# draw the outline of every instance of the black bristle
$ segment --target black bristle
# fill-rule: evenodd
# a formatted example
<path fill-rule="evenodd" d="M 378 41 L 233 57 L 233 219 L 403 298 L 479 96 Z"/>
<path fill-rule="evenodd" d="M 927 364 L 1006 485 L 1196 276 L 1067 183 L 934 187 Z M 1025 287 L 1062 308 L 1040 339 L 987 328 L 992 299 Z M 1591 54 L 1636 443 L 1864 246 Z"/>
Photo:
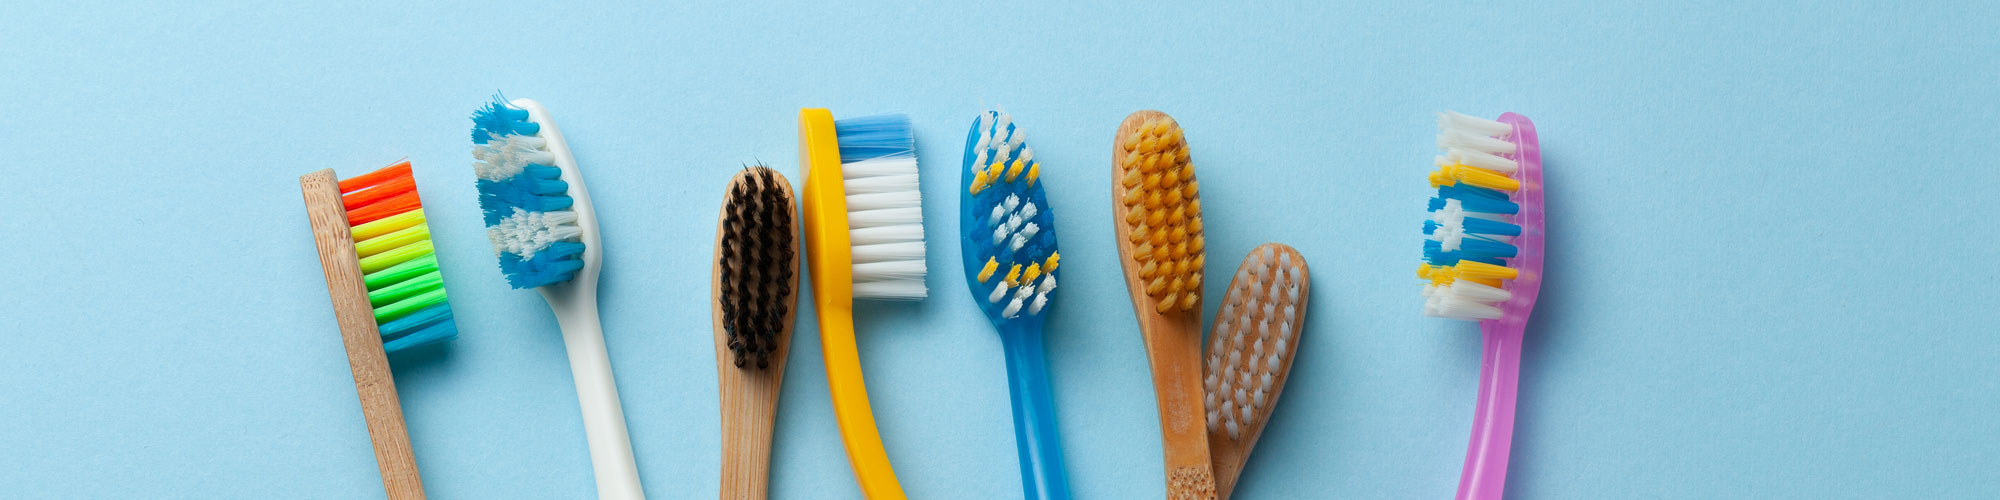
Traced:
<path fill-rule="evenodd" d="M 785 327 L 784 321 L 789 309 L 795 258 L 791 200 L 782 184 L 782 178 L 766 167 L 747 167 L 730 189 L 723 219 L 722 242 L 718 251 L 720 303 L 729 349 L 734 355 L 733 363 L 740 368 L 768 369 Z"/>

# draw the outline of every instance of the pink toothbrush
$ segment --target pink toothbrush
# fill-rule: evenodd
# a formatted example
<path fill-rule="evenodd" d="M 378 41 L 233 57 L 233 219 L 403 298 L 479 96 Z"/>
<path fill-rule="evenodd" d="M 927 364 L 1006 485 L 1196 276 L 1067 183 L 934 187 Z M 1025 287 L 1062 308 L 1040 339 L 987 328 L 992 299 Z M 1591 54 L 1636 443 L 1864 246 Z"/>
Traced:
<path fill-rule="evenodd" d="M 1457 496 L 1458 500 L 1500 500 L 1503 495 L 1513 431 L 1522 337 L 1541 284 L 1545 224 L 1540 157 L 1535 129 L 1528 117 L 1506 112 L 1496 121 L 1450 112 L 1440 114 L 1438 144 L 1445 153 L 1435 159 L 1439 169 L 1429 177 L 1439 196 L 1430 200 L 1431 219 L 1425 223 L 1425 262 L 1417 274 L 1430 282 L 1424 289 L 1426 315 L 1480 322 L 1484 343 L 1476 412 Z"/>

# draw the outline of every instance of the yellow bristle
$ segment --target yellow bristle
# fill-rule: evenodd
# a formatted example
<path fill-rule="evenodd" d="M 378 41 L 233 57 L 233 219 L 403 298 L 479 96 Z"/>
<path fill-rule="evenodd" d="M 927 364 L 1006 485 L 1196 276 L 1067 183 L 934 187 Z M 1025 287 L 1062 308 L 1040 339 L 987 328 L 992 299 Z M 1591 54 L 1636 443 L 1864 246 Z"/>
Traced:
<path fill-rule="evenodd" d="M 1451 186 L 1461 182 L 1475 186 L 1505 192 L 1513 192 L 1520 188 L 1519 182 L 1502 174 L 1484 169 L 1462 165 L 1444 165 L 1430 175 L 1430 182 L 1433 187 Z"/>
<path fill-rule="evenodd" d="M 355 242 L 363 241 L 425 223 L 426 219 L 422 208 L 373 221 L 352 227 L 351 234 Z"/>
<path fill-rule="evenodd" d="M 1039 264 L 1031 263 L 1025 270 L 1022 277 L 1023 283 L 1032 283 L 1042 274 L 1042 270 Z"/>
<path fill-rule="evenodd" d="M 1460 278 L 1477 280 L 1482 279 L 1514 279 L 1518 273 L 1515 269 L 1476 261 L 1465 260 L 1458 262 L 1455 266 L 1455 275 Z"/>
<path fill-rule="evenodd" d="M 977 172 L 969 188 L 970 193 L 977 194 L 990 185 L 990 180 L 985 171 L 982 170 Z"/>
<path fill-rule="evenodd" d="M 1007 173 L 1006 178 L 1007 182 L 1015 182 L 1026 167 L 1023 161 L 1017 159 L 1012 164 Z"/>
<path fill-rule="evenodd" d="M 1050 256 L 1045 261 L 1043 266 L 1042 266 L 1045 272 L 1053 272 L 1058 267 L 1060 258 L 1059 252 L 1052 252 Z"/>
<path fill-rule="evenodd" d="M 1026 187 L 1033 187 L 1035 182 L 1038 178 L 1039 172 L 1039 162 L 1036 162 L 1030 166 L 1027 173 L 1027 178 Z"/>
<path fill-rule="evenodd" d="M 996 272 L 998 264 L 996 259 L 989 257 L 989 260 L 987 261 L 977 277 L 980 283 L 986 283 L 992 276 Z"/>
<path fill-rule="evenodd" d="M 411 244 L 421 240 L 428 240 L 430 236 L 427 225 L 422 223 L 384 235 L 376 236 L 364 239 L 358 238 L 355 247 L 357 258 L 365 258 Z"/>
<path fill-rule="evenodd" d="M 1134 261 L 1147 295 L 1157 300 L 1156 309 L 1161 312 L 1186 311 L 1199 307 L 1203 242 L 1197 183 L 1190 163 L 1183 130 L 1169 118 L 1160 116 L 1132 126 L 1132 131 L 1118 142 L 1124 156 L 1118 163 L 1121 169 L 1117 184 L 1124 190 L 1119 199 L 1128 211 L 1122 221 L 1130 230 L 1128 240 L 1135 246 L 1129 255 Z"/>
<path fill-rule="evenodd" d="M 1019 278 L 1022 272 L 1022 266 L 1019 264 L 1013 264 L 1004 280 L 1008 284 L 1011 286 L 1018 286 L 1020 283 Z"/>

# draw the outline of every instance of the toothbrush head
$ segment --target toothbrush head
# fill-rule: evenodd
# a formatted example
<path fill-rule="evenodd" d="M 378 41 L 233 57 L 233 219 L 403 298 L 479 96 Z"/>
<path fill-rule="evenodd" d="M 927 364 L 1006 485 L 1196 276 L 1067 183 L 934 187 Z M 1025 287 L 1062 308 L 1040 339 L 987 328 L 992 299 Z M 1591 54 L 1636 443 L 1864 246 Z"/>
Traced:
<path fill-rule="evenodd" d="M 1203 225 L 1195 171 L 1181 127 L 1167 114 L 1150 110 L 1131 113 L 1120 126 L 1113 153 L 1114 170 L 1115 222 L 1126 241 L 1119 246 L 1128 275 L 1144 292 L 1156 314 L 1199 314 L 1204 263 Z"/>
<path fill-rule="evenodd" d="M 376 171 L 339 182 L 356 254 L 369 300 L 386 353 L 454 339 L 457 333 L 438 263 L 409 162 L 405 161 Z"/>
<path fill-rule="evenodd" d="M 1267 243 L 1252 250 L 1235 273 L 1215 319 L 1204 363 L 1204 401 L 1208 434 L 1219 497 L 1226 498 L 1238 480 L 1250 454 L 1266 426 L 1288 378 L 1303 328 L 1310 288 L 1310 274 L 1303 256 L 1285 244 Z"/>
<path fill-rule="evenodd" d="M 1444 152 L 1433 160 L 1438 169 L 1428 177 L 1438 195 L 1429 201 L 1430 218 L 1425 223 L 1424 262 L 1417 275 L 1426 281 L 1424 315 L 1464 320 L 1487 321 L 1507 319 L 1524 322 L 1539 291 L 1545 217 L 1543 212 L 1541 167 L 1537 137 L 1528 118 L 1510 113 L 1495 121 L 1447 111 L 1439 115 L 1438 147 Z"/>
<path fill-rule="evenodd" d="M 918 169 L 913 130 L 906 115 L 875 115 L 834 121 L 834 129 L 838 144 L 849 241 L 852 273 L 852 294 L 859 299 L 919 300 L 927 296 L 925 251 Z"/>
<path fill-rule="evenodd" d="M 795 304 L 798 260 L 790 185 L 780 173 L 760 165 L 747 168 L 732 180 L 723 206 L 716 245 L 715 280 L 716 319 L 724 331 L 725 348 L 732 353 L 734 367 L 759 370 L 769 369 L 788 339 Z"/>
<path fill-rule="evenodd" d="M 1053 218 L 1039 177 L 1039 165 L 1031 148 L 1024 143 L 1026 135 L 1005 112 L 988 111 L 979 115 L 967 136 L 960 194 L 962 253 L 967 282 L 980 308 L 996 326 L 1012 321 L 1040 321 L 1055 287 L 1059 257 Z"/>
<path fill-rule="evenodd" d="M 473 114 L 472 151 L 480 203 L 491 242 L 509 283 L 515 288 L 536 288 L 569 282 L 594 261 L 585 251 L 595 238 L 594 221 L 587 211 L 587 201 L 579 211 L 577 198 L 582 197 L 580 178 L 558 131 L 549 123 L 539 104 L 526 100 L 508 101 L 498 98 Z"/>

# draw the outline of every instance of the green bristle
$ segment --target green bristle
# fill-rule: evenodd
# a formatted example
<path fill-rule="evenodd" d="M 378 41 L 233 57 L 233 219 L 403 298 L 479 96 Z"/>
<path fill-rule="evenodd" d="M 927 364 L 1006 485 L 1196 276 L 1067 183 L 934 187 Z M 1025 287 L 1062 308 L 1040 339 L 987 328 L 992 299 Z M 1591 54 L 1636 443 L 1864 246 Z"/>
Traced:
<path fill-rule="evenodd" d="M 378 325 L 389 322 L 423 309 L 446 301 L 446 291 L 440 286 L 427 292 L 386 305 L 375 308 L 375 317 Z"/>
<path fill-rule="evenodd" d="M 378 308 L 409 297 L 443 287 L 441 273 L 434 271 L 417 277 L 376 290 L 369 292 L 369 298 L 372 306 Z"/>
<path fill-rule="evenodd" d="M 413 259 L 382 270 L 366 274 L 364 280 L 367 289 L 373 291 L 428 273 L 438 271 L 438 264 L 436 256 L 432 254 Z"/>

